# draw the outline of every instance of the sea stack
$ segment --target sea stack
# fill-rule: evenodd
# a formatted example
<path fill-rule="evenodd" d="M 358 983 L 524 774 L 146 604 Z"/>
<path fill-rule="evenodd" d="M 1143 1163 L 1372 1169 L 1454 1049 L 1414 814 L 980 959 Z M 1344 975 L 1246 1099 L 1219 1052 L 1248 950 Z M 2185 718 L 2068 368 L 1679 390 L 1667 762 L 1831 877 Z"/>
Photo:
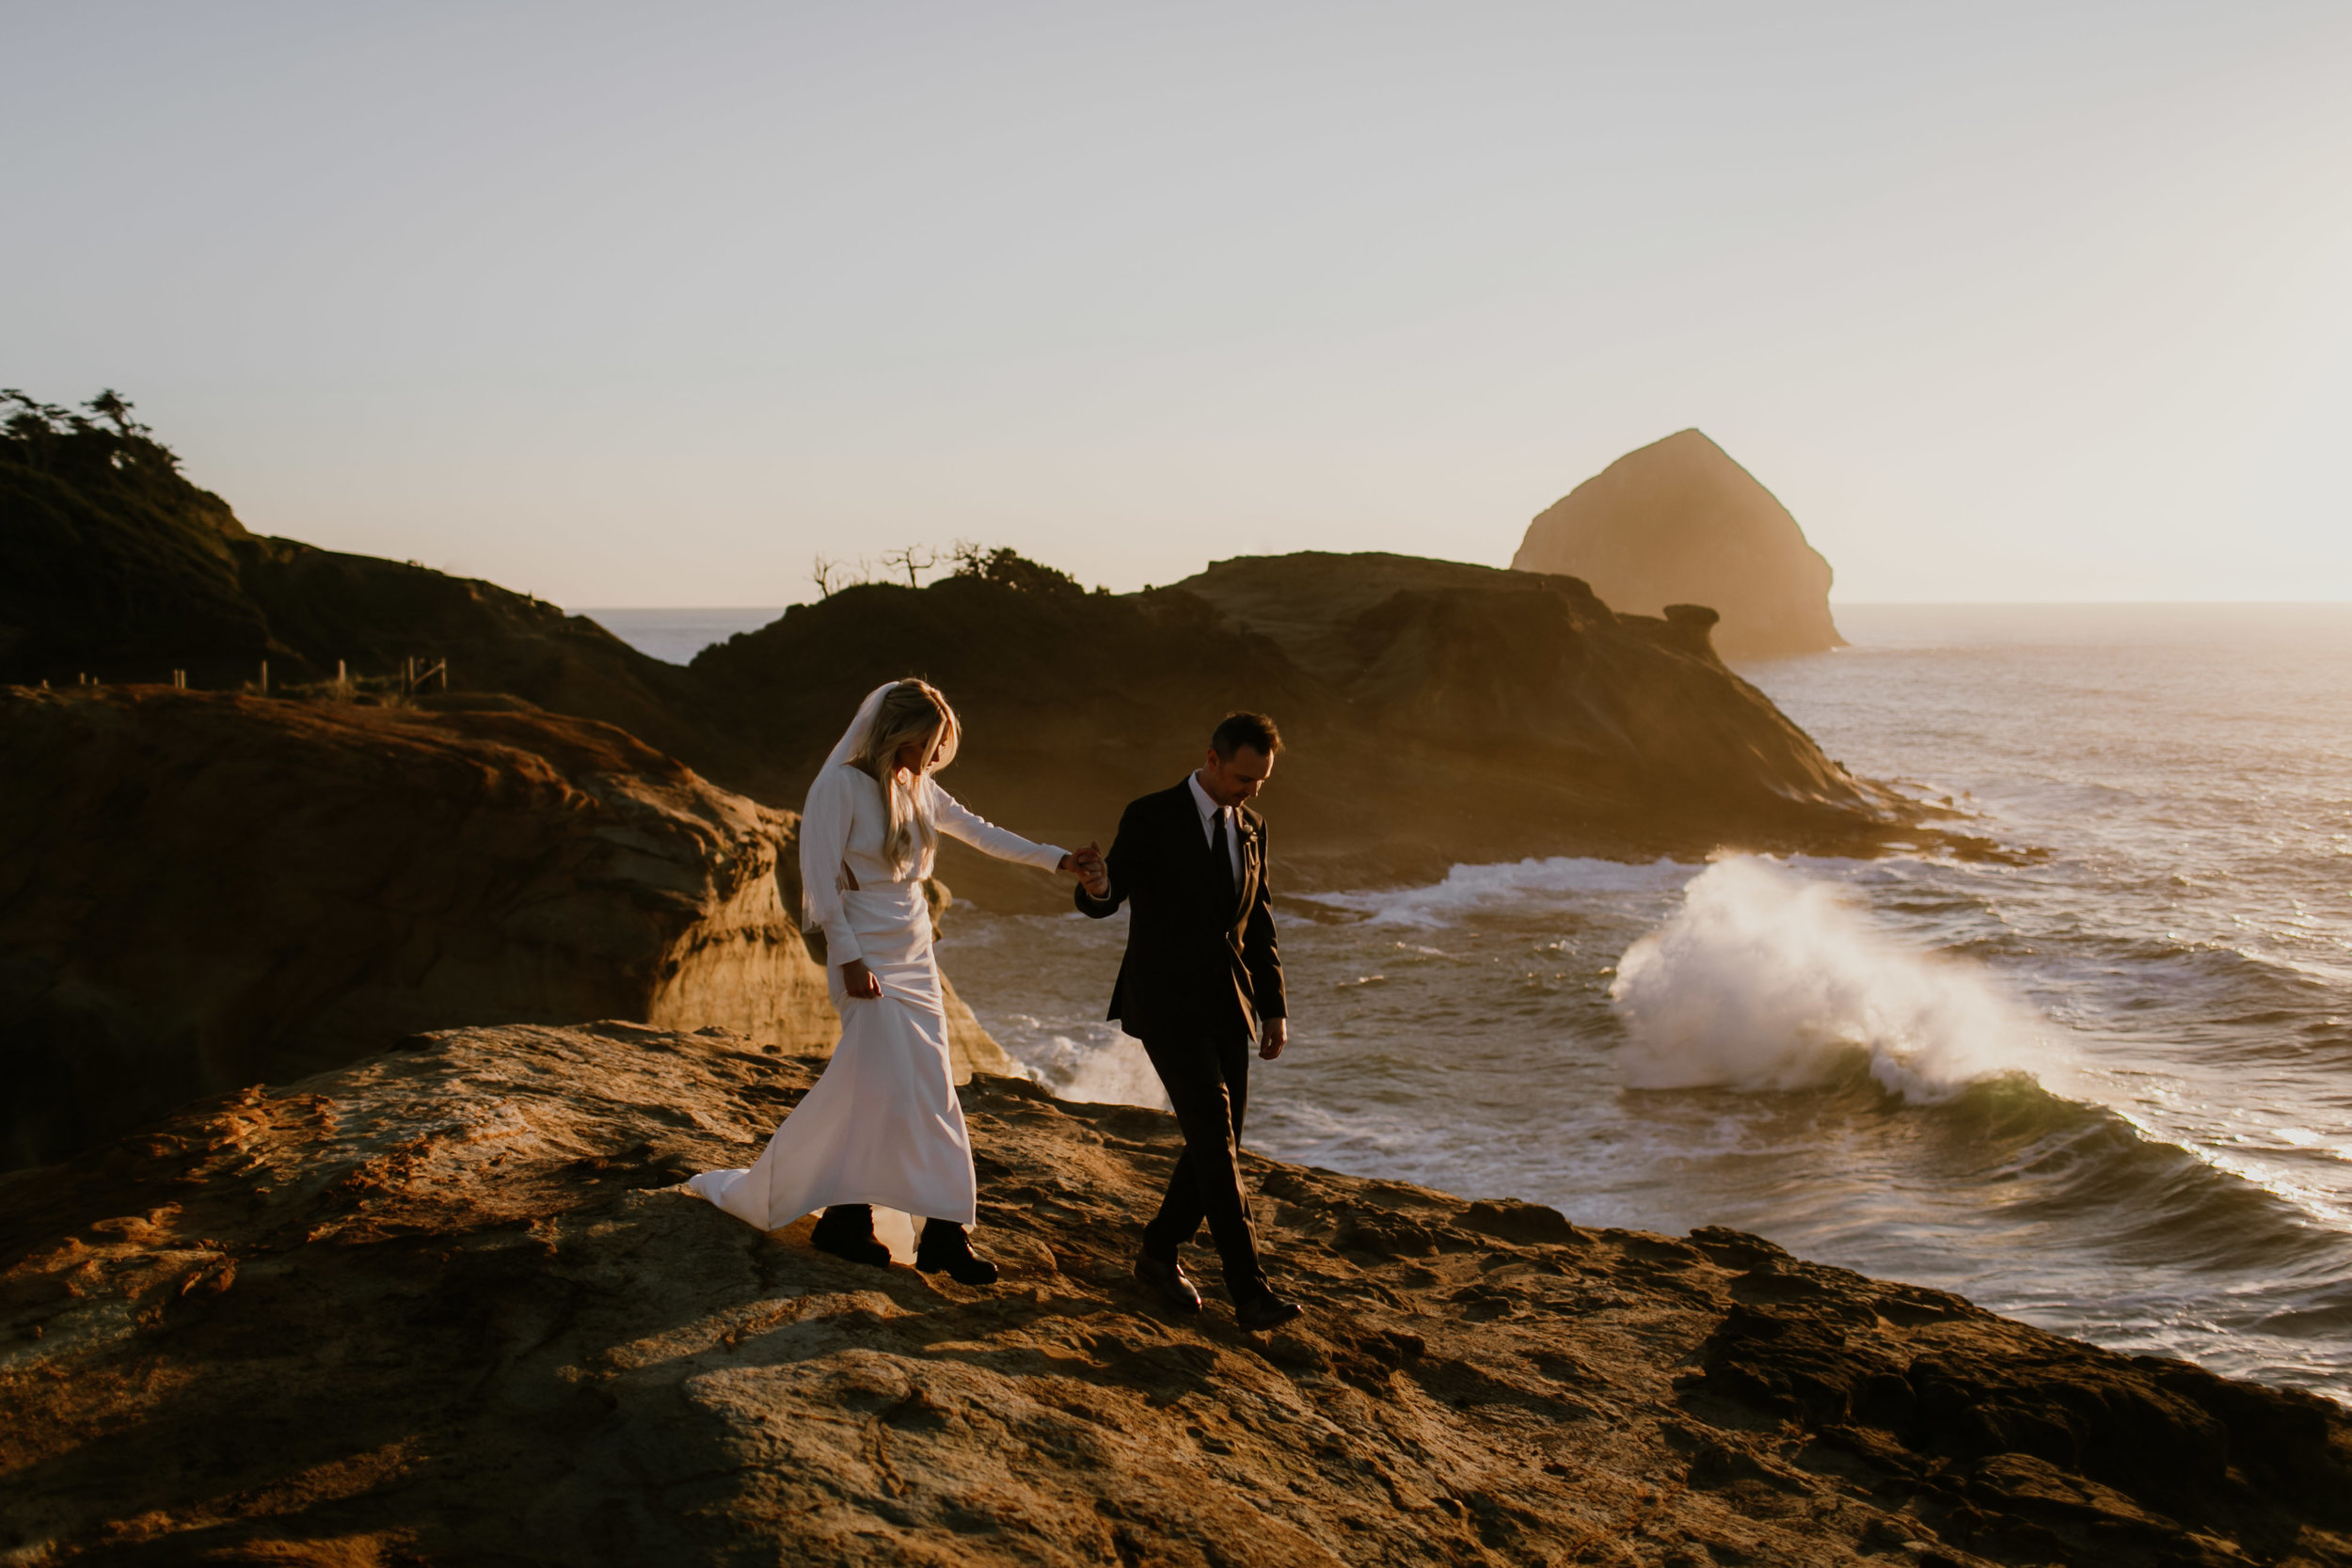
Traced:
<path fill-rule="evenodd" d="M 1571 576 L 1584 579 L 1612 609 L 1624 612 L 1661 616 L 1668 604 L 1700 604 L 1720 612 L 1714 643 L 1724 657 L 1772 657 L 1843 647 L 1827 605 L 1833 569 L 1806 540 L 1795 518 L 1764 486 L 1699 430 L 1687 429 L 1621 457 L 1534 519 L 1512 563 L 1518 570 Z"/>

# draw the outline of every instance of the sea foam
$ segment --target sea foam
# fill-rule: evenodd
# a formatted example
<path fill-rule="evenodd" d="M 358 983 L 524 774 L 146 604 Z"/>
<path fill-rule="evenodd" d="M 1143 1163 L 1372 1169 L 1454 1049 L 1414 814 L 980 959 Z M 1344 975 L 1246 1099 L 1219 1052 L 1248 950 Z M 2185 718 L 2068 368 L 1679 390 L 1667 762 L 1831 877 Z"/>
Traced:
<path fill-rule="evenodd" d="M 1916 1103 L 1949 1100 L 1973 1079 L 2030 1067 L 2049 1028 L 1978 967 L 1906 946 L 1879 929 L 1836 886 L 1804 879 L 1771 862 L 1743 856 L 1721 860 L 1687 884 L 1679 911 L 1631 945 L 1620 959 L 1610 994 L 1630 1041 L 1621 1057 L 1627 1082 L 1635 1087 L 1662 1088 L 1717 1085 L 1750 1089 L 1799 1087 L 1830 1080 L 1863 1057 L 1881 1086 Z"/>
<path fill-rule="evenodd" d="M 1122 1104 L 1167 1110 L 1170 1103 L 1140 1042 L 1112 1029 L 1099 1027 L 1077 1037 L 1058 1033 L 1040 1041 L 1011 1047 L 1018 1067 L 1059 1099 L 1077 1102 Z"/>
<path fill-rule="evenodd" d="M 1496 906 L 1528 907 L 1574 902 L 1597 895 L 1650 895 L 1665 892 L 1692 875 L 1692 865 L 1664 859 L 1644 864 L 1580 857 L 1552 857 L 1504 863 L 1454 865 L 1443 881 L 1420 887 L 1311 895 L 1313 901 L 1366 914 L 1368 925 L 1438 928 Z"/>

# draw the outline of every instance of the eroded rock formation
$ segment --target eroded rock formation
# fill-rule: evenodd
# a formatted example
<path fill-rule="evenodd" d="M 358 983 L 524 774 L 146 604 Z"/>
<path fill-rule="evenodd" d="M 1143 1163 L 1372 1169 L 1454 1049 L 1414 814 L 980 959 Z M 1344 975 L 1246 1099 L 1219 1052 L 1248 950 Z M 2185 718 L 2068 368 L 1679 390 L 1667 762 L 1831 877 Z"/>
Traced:
<path fill-rule="evenodd" d="M 992 1291 L 844 1263 L 808 1249 L 803 1227 L 763 1236 L 678 1189 L 685 1173 L 744 1160 L 819 1067 L 733 1037 L 608 1025 L 445 1033 L 283 1090 L 229 1095 L 115 1145 L 0 1185 L 0 1553 L 21 1562 L 1101 1563 L 1873 1564 L 2344 1564 L 2352 1560 L 2352 1422 L 2328 1402 L 2057 1338 L 1941 1294 L 1804 1263 L 1749 1235 L 1588 1231 L 1552 1211 L 1249 1160 L 1284 1280 L 1310 1316 L 1269 1339 L 1239 1335 L 1224 1309 L 1171 1321 L 1134 1292 L 1125 1270 L 1177 1143 L 1169 1117 L 1133 1108 L 1059 1103 L 1019 1080 L 977 1079 L 966 1097 L 982 1176 L 981 1238 L 1008 1268 Z"/>
<path fill-rule="evenodd" d="M 338 664 L 377 682 L 410 656 L 444 662 L 458 691 L 512 693 L 548 709 L 616 723 L 720 784 L 781 809 L 793 807 L 856 701 L 878 681 L 914 672 L 941 682 L 972 721 L 951 787 L 1016 832 L 1065 843 L 1109 835 L 1124 800 L 1179 777 L 1216 719 L 1236 706 L 1269 709 L 1296 741 L 1266 807 L 1287 885 L 1440 876 L 1454 862 L 1534 853 L 1701 854 L 1719 847 L 1861 851 L 1911 827 L 1916 809 L 1849 776 L 1712 655 L 1703 610 L 1602 603 L 1577 582 L 1394 556 L 1312 554 L 1224 562 L 1175 587 L 1128 596 L 1087 593 L 1064 575 L 1000 551 L 976 571 L 916 589 L 877 582 L 846 589 L 675 668 L 636 654 L 592 623 L 495 585 L 248 533 L 223 501 L 182 479 L 169 453 L 144 435 L 27 419 L 0 435 L 0 679 L 161 680 L 182 668 L 199 688 L 254 682 L 265 657 L 278 682 L 332 679 Z M 1057 891 L 950 847 L 945 874 L 988 904 L 1041 907 Z M 1724 609 L 1727 643 L 1740 636 L 1731 600 L 1695 587 L 1665 595 Z M 1771 499 L 1696 435 L 1721 467 L 1770 508 Z"/>
<path fill-rule="evenodd" d="M 786 909 L 797 887 L 793 817 L 722 790 L 618 729 L 507 703 L 445 712 L 124 687 L 48 693 L 0 691 L 0 1082 L 8 1082 L 7 1164 L 54 1157 L 210 1090 L 299 1076 L 426 1029 L 463 1023 L 627 1018 L 679 1027 L 718 1024 L 794 1052 L 826 1051 L 838 1031 L 821 977 Z M 959 1004 L 958 1042 L 973 1065 L 1004 1070 L 1002 1054 Z"/>
<path fill-rule="evenodd" d="M 1839 767 L 1712 652 L 1704 609 L 1667 618 L 1618 615 L 1577 580 L 1393 555 L 1310 553 L 1225 561 L 1175 586 L 1124 597 L 952 578 L 918 590 L 879 583 L 852 588 L 704 652 L 691 666 L 718 705 L 768 716 L 754 792 L 787 800 L 804 784 L 850 705 L 877 680 L 913 670 L 942 684 L 966 719 L 964 749 L 946 783 L 975 808 L 1025 832 L 1067 844 L 1109 838 L 1123 802 L 1196 767 L 1216 720 L 1237 706 L 1273 712 L 1292 744 L 1263 798 L 1282 887 L 1346 885 L 1440 876 L 1454 863 L 1553 853 L 1686 854 L 1722 845 L 1856 849 L 1912 829 L 1913 808 Z M 944 875 L 998 908 L 1056 895 L 949 847 Z"/>
<path fill-rule="evenodd" d="M 1726 658 L 1777 657 L 1843 646 L 1827 604 L 1833 569 L 1806 541 L 1797 521 L 1765 487 L 1698 430 L 1683 431 L 1621 457 L 1532 520 L 1512 565 L 1518 570 L 1571 575 L 1585 580 L 1613 610 L 1658 616 L 1676 604 L 1706 606 L 1719 612 L 1714 641 Z"/>
<path fill-rule="evenodd" d="M 544 707 L 619 724 L 653 745 L 704 767 L 729 753 L 730 729 L 697 711 L 694 689 L 679 670 L 635 651 L 592 621 L 488 582 L 453 577 L 413 563 L 343 553 L 249 532 L 224 499 L 182 477 L 174 454 L 135 425 L 120 430 L 51 410 L 48 421 L 20 412 L 0 433 L 0 682 L 73 686 L 84 675 L 105 682 L 168 683 L 177 669 L 197 688 L 235 689 L 268 678 L 274 689 L 331 681 L 340 670 L 363 690 L 387 688 L 410 662 L 446 664 L 454 689 L 516 694 Z"/>

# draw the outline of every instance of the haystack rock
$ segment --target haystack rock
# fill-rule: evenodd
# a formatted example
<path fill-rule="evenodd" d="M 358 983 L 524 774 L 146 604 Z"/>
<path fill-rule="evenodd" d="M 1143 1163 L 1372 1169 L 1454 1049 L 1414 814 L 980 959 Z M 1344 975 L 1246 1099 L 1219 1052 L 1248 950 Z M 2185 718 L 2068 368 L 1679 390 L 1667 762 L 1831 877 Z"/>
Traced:
<path fill-rule="evenodd" d="M 292 1078 L 389 1046 L 412 1032 L 458 1024 L 635 1020 L 678 1029 L 718 1025 L 779 1051 L 825 1052 L 838 1034 L 821 972 L 787 911 L 797 889 L 796 818 L 724 791 L 611 725 L 543 713 L 510 699 L 475 699 L 475 711 L 427 711 L 129 687 L 42 692 L 17 688 L 0 696 L 0 1079 L 9 1085 L 0 1166 L 52 1159 L 204 1093 Z M 964 1012 L 954 1030 L 967 1065 L 1009 1069 L 993 1042 Z"/>
<path fill-rule="evenodd" d="M 1058 1102 L 1025 1080 L 978 1077 L 964 1098 L 981 1169 L 980 1241 L 1006 1269 L 994 1289 L 844 1261 L 808 1246 L 809 1221 L 763 1235 L 677 1186 L 687 1173 L 745 1162 L 821 1067 L 725 1034 L 610 1025 L 452 1030 L 279 1090 L 238 1092 L 0 1190 L 0 1558 L 23 1564 L 472 1564 L 1175 1565 L 1641 1564 L 1644 1568 L 2342 1565 L 2352 1560 L 2352 1418 L 2324 1400 L 2061 1339 L 1945 1294 L 1807 1263 L 1752 1235 L 1586 1229 L 1556 1211 L 1248 1158 L 1286 1286 L 1310 1311 L 1271 1337 L 1238 1333 L 1222 1300 L 1196 1317 L 1157 1311 L 1129 1277 L 1137 1237 L 1178 1145 L 1172 1117 L 1135 1107 Z"/>
<path fill-rule="evenodd" d="M 1578 577 L 1618 611 L 1659 616 L 1673 604 L 1705 605 L 1720 612 L 1714 643 L 1726 658 L 1784 657 L 1844 646 L 1828 607 L 1832 567 L 1807 542 L 1795 518 L 1764 486 L 1701 432 L 1691 428 L 1623 456 L 1534 519 L 1512 563 L 1516 569 Z"/>

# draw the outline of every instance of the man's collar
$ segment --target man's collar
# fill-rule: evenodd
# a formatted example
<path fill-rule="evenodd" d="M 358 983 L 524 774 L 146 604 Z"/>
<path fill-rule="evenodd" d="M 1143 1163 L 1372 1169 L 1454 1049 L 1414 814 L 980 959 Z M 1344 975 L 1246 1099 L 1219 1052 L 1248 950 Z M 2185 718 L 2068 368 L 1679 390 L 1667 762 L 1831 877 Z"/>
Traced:
<path fill-rule="evenodd" d="M 1211 816 L 1221 809 L 1198 780 L 1198 771 L 1187 773 L 1187 781 L 1196 808 L 1203 823 L 1207 823 Z"/>

